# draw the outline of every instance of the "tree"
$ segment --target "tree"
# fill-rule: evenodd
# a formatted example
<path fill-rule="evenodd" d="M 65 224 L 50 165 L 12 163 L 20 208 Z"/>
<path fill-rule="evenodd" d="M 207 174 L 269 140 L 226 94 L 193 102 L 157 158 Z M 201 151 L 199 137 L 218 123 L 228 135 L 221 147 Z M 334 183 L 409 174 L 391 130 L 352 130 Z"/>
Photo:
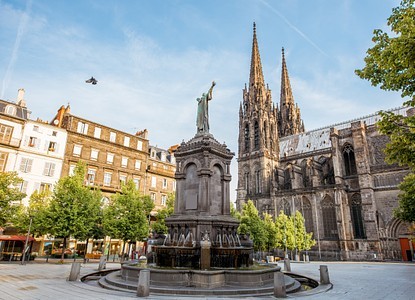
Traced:
<path fill-rule="evenodd" d="M 277 246 L 277 230 L 276 225 L 271 215 L 267 213 L 264 213 L 263 217 L 263 221 L 264 227 L 266 234 L 266 243 L 265 248 L 269 251 Z"/>
<path fill-rule="evenodd" d="M 398 7 L 393 9 L 387 23 L 391 30 L 391 35 L 379 29 L 374 30 L 374 35 L 372 39 L 375 45 L 367 51 L 367 55 L 364 60 L 366 64 L 363 69 L 355 71 L 358 76 L 371 82 L 371 84 L 385 90 L 400 91 L 402 97 L 409 97 L 408 101 L 403 104 L 407 106 L 415 106 L 415 0 L 403 0 Z M 395 216 L 404 221 L 415 222 L 415 194 L 411 192 L 415 182 L 414 172 L 415 168 L 415 128 L 415 114 L 406 117 L 389 112 L 381 112 L 382 120 L 377 124 L 380 132 L 388 136 L 390 140 L 385 149 L 387 163 L 396 163 L 402 166 L 409 166 L 411 172 L 400 185 L 399 205 L 395 212 Z"/>
<path fill-rule="evenodd" d="M 298 251 L 309 250 L 313 246 L 317 243 L 316 242 L 312 237 L 313 233 L 307 233 L 306 230 L 304 223 L 304 218 L 301 213 L 297 210 L 294 216 L 291 217 L 293 224 L 295 224 L 295 247 Z"/>
<path fill-rule="evenodd" d="M 121 253 L 124 254 L 124 249 L 126 241 L 141 241 L 149 236 L 149 220 L 148 220 L 150 213 L 154 207 L 154 203 L 149 196 L 142 195 L 137 189 L 133 181 L 129 180 L 127 183 L 122 185 L 121 193 L 118 193 L 111 198 L 108 206 L 104 210 L 104 231 L 112 237 L 121 239 L 125 242 Z"/>
<path fill-rule="evenodd" d="M 74 171 L 74 175 L 70 176 L 62 177 L 55 186 L 49 208 L 47 214 L 49 222 L 49 232 L 54 236 L 63 238 L 63 245 L 61 258 L 63 262 L 67 239 L 71 236 L 82 238 L 86 238 L 96 224 L 97 218 L 99 214 L 101 195 L 99 191 L 93 190 L 83 185 L 86 172 L 86 166 L 82 163 L 78 163 Z"/>
<path fill-rule="evenodd" d="M 157 214 L 155 218 L 155 222 L 151 224 L 151 227 L 154 232 L 159 233 L 166 233 L 168 232 L 168 228 L 165 223 L 165 219 L 171 215 L 174 211 L 174 207 L 175 195 L 171 192 L 168 196 L 167 203 L 166 201 L 166 206 L 161 209 L 157 211 Z"/>
<path fill-rule="evenodd" d="M 48 233 L 49 224 L 48 215 L 48 209 L 51 201 L 52 191 L 46 190 L 41 192 L 35 191 L 30 197 L 29 204 L 28 206 L 20 205 L 18 213 L 16 215 L 16 220 L 13 224 L 22 231 L 27 232 L 29 228 L 30 219 L 32 219 L 31 233 L 35 236 L 40 236 L 44 234 Z"/>
<path fill-rule="evenodd" d="M 0 227 L 4 226 L 12 220 L 10 219 L 14 216 L 18 209 L 18 206 L 14 203 L 20 202 L 27 195 L 19 191 L 17 187 L 23 180 L 19 178 L 16 172 L 0 172 Z"/>
<path fill-rule="evenodd" d="M 255 206 L 252 200 L 248 200 L 248 202 L 244 204 L 242 209 L 241 216 L 241 222 L 239 227 L 238 232 L 242 234 L 249 234 L 253 241 L 255 250 L 264 250 L 267 244 L 267 235 L 264 226 L 263 222 L 259 216 L 258 211 Z"/>
<path fill-rule="evenodd" d="M 391 27 L 391 35 L 379 29 L 375 29 L 372 40 L 376 45 L 367 50 L 367 55 L 364 59 L 366 64 L 363 69 L 355 71 L 357 75 L 363 79 L 369 80 L 372 85 L 376 86 L 380 85 L 380 88 L 386 90 L 401 91 L 401 97 L 410 97 L 413 106 L 415 98 L 415 41 L 414 37 L 415 33 L 415 0 L 402 0 L 399 6 L 392 9 L 392 14 L 388 19 L 387 25 Z"/>
<path fill-rule="evenodd" d="M 292 218 L 291 218 L 285 214 L 283 210 L 281 210 L 275 222 L 276 226 L 277 233 L 276 238 L 276 247 L 284 250 L 285 255 L 287 255 L 287 250 L 293 250 L 295 247 L 294 224 Z"/>

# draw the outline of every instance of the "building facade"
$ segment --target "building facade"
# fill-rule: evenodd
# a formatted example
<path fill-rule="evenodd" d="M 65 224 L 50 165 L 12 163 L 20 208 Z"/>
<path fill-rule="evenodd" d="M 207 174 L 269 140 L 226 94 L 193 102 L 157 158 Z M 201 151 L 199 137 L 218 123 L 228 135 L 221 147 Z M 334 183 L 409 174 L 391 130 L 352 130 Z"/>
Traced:
<path fill-rule="evenodd" d="M 304 215 L 307 232 L 313 232 L 317 243 L 310 254 L 320 258 L 351 260 L 366 259 L 400 259 L 404 256 L 399 242 L 408 237 L 408 226 L 393 217 L 393 210 L 397 205 L 398 185 L 408 172 L 407 168 L 386 164 L 383 152 L 388 139 L 377 131 L 375 124 L 380 118 L 377 114 L 307 132 L 301 119 L 300 110 L 294 101 L 283 50 L 281 83 L 280 106 L 275 107 L 271 99 L 271 91 L 265 85 L 259 53 L 255 25 L 254 29 L 249 88 L 245 87 L 240 109 L 238 163 L 237 209 L 241 209 L 242 205 L 249 199 L 253 200 L 260 213 L 267 212 L 275 217 L 282 211 L 289 215 L 294 214 L 297 209 Z M 413 108 L 400 108 L 391 111 L 405 116 L 413 112 Z"/>
<path fill-rule="evenodd" d="M 80 161 L 86 162 L 87 170 L 86 185 L 99 187 L 107 198 L 116 193 L 121 191 L 121 185 L 128 180 L 133 180 L 137 189 L 145 195 L 149 195 L 155 204 L 155 211 L 166 205 L 167 195 L 175 190 L 174 174 L 176 169 L 173 150 L 166 150 L 149 145 L 148 134 L 147 130 L 140 131 L 133 135 L 76 116 L 70 113 L 70 106 L 61 106 L 51 123 L 60 128 L 64 128 L 68 133 L 67 144 L 62 171 L 62 176 L 66 176 L 72 173 L 76 165 Z"/>

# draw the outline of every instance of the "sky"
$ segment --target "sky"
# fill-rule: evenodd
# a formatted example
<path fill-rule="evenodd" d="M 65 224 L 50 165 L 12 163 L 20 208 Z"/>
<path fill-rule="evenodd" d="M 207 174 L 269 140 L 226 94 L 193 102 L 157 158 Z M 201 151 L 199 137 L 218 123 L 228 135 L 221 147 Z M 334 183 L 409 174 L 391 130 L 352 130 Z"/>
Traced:
<path fill-rule="evenodd" d="M 364 67 L 364 59 L 367 49 L 373 46 L 372 39 L 374 29 L 388 30 L 387 19 L 400 1 L 384 0 L 211 0 L 207 1 L 183 0 L 0 0 L 0 98 L 15 102 L 19 88 L 25 88 L 25 99 L 33 119 L 52 120 L 60 106 L 70 104 L 72 114 L 132 134 L 145 128 L 149 131 L 150 144 L 166 149 L 175 144 L 190 140 L 196 133 L 197 98 L 208 90 L 212 81 L 216 82 L 209 108 L 210 131 L 220 143 L 224 142 L 237 155 L 239 105 L 242 100 L 242 90 L 249 79 L 253 26 L 255 21 L 265 81 L 271 89 L 274 103 L 279 104 L 281 64 L 281 50 L 283 46 L 295 102 L 299 105 L 306 130 L 312 130 L 403 105 L 399 93 L 383 91 L 355 75 L 354 70 Z M 235 158 L 232 163 L 231 199 L 235 198 L 237 179 L 237 163 Z M 92 75 L 98 80 L 97 86 L 85 83 Z"/>

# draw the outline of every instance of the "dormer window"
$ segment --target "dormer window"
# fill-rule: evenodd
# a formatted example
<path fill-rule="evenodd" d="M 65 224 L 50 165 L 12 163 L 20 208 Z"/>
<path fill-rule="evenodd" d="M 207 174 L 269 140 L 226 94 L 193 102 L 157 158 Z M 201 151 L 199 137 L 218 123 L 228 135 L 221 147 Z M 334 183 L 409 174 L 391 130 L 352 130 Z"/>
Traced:
<path fill-rule="evenodd" d="M 5 113 L 11 115 L 16 115 L 16 110 L 15 106 L 9 105 L 8 104 L 5 108 Z"/>

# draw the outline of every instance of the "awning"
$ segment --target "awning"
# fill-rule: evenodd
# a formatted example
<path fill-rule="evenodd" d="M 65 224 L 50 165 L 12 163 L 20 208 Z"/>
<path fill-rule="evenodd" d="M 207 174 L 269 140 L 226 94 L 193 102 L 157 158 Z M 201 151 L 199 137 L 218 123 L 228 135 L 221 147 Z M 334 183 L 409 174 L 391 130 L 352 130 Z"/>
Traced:
<path fill-rule="evenodd" d="M 25 242 L 27 237 L 28 236 L 18 235 L 0 235 L 0 241 L 20 241 Z M 32 237 L 29 237 L 28 241 L 30 242 L 36 240 Z"/>

